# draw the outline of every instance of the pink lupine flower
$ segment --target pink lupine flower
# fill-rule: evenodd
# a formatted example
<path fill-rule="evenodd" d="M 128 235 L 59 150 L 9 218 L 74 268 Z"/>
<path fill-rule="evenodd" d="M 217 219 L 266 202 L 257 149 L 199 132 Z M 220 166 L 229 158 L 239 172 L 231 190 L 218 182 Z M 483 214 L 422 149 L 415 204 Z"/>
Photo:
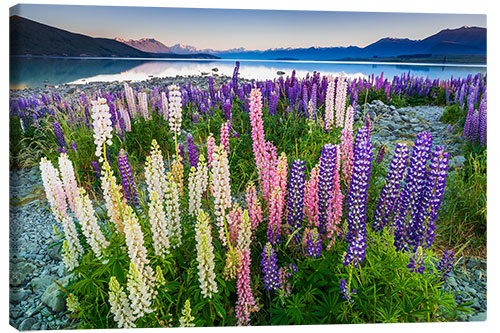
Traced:
<path fill-rule="evenodd" d="M 231 243 L 232 244 L 236 244 L 236 240 L 237 241 L 240 228 L 242 222 L 242 218 L 243 212 L 241 208 L 238 204 L 234 204 L 236 205 L 228 212 L 227 217 L 228 231 Z"/>
<path fill-rule="evenodd" d="M 213 156 L 212 158 L 212 156 L 215 150 L 216 144 L 216 142 L 211 132 L 207 138 L 206 146 L 207 144 L 207 155 L 208 165 L 211 169 L 212 165 Z"/>
<path fill-rule="evenodd" d="M 253 182 L 249 182 L 246 189 L 246 199 L 250 220 L 252 226 L 252 230 L 255 232 L 259 225 L 262 221 L 262 210 L 255 186 Z"/>
<path fill-rule="evenodd" d="M 340 165 L 340 153 L 338 145 L 336 151 L 337 151 L 336 164 L 334 174 L 333 194 L 330 199 L 327 206 L 328 207 L 326 233 L 327 231 L 327 239 L 331 239 L 327 246 L 327 250 L 329 250 L 336 238 L 340 235 L 341 231 L 340 227 L 340 223 L 342 215 L 342 202 L 344 197 L 341 191 L 340 184 L 340 177 L 339 173 Z"/>
<path fill-rule="evenodd" d="M 343 178 L 347 188 L 350 180 L 353 168 L 354 153 L 353 150 L 353 134 L 352 127 L 345 126 L 341 133 L 341 140 L 340 149 L 341 153 L 340 155 L 342 163 L 342 168 Z"/>
<path fill-rule="evenodd" d="M 51 162 L 44 157 L 40 160 L 40 169 L 46 196 L 49 202 L 51 210 L 54 216 L 58 222 L 61 222 L 63 217 L 67 217 L 67 209 L 66 198 L 63 187 L 63 184 L 59 177 L 59 173 L 57 169 L 53 166 Z"/>
<path fill-rule="evenodd" d="M 268 236 L 268 240 L 274 245 L 279 242 L 280 237 L 281 233 L 281 228 L 282 218 L 283 212 L 284 202 L 282 198 L 283 195 L 279 186 L 275 186 L 273 192 L 272 190 L 269 206 L 269 211 Z"/>
<path fill-rule="evenodd" d="M 223 123 L 220 130 L 220 144 L 226 151 L 228 155 L 230 154 L 229 137 L 229 125 L 226 121 L 226 123 Z"/>
<path fill-rule="evenodd" d="M 318 192 L 318 166 L 315 166 L 311 171 L 310 175 L 310 179 L 306 181 L 305 198 L 305 213 L 307 217 L 309 227 L 319 227 L 319 216 L 318 203 L 319 199 Z"/>
<path fill-rule="evenodd" d="M 75 213 L 75 201 L 79 198 L 78 192 L 78 188 L 75 177 L 74 170 L 72 163 L 69 159 L 67 154 L 60 154 L 59 159 L 58 158 L 60 172 L 65 194 L 66 194 L 66 198 L 71 210 Z"/>

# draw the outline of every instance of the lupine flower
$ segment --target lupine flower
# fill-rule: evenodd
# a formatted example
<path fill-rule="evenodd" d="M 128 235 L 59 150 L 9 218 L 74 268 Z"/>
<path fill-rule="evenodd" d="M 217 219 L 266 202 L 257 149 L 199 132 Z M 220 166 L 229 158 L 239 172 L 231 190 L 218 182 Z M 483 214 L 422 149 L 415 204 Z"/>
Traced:
<path fill-rule="evenodd" d="M 321 256 L 322 247 L 321 242 L 322 242 L 318 232 L 316 228 L 312 228 L 314 229 L 309 233 L 308 232 L 307 242 L 306 255 L 309 257 L 314 256 L 314 258 L 317 258 Z"/>
<path fill-rule="evenodd" d="M 169 91 L 169 118 L 170 130 L 178 136 L 180 135 L 180 133 L 182 118 L 181 94 L 178 86 L 172 85 L 168 87 Z"/>
<path fill-rule="evenodd" d="M 147 313 L 153 312 L 152 305 L 153 293 L 153 289 L 148 286 L 148 281 L 139 268 L 135 264 L 132 260 L 129 267 L 129 271 L 127 275 L 127 288 L 129 292 L 130 307 L 133 311 L 133 314 L 138 318 L 143 317 Z"/>
<path fill-rule="evenodd" d="M 226 237 L 224 228 L 224 222 L 226 215 L 226 210 L 231 207 L 230 177 L 229 170 L 229 163 L 227 158 L 227 154 L 224 148 L 220 146 L 217 146 L 213 155 L 212 168 L 212 185 L 214 197 L 215 214 L 217 217 L 217 225 L 219 232 L 219 236 L 223 245 L 226 245 Z"/>
<path fill-rule="evenodd" d="M 252 227 L 252 229 L 255 233 L 255 231 L 262 221 L 262 209 L 260 203 L 254 183 L 250 181 L 247 186 L 246 191 L 246 198 L 247 206 Z"/>
<path fill-rule="evenodd" d="M 208 166 L 211 167 L 212 167 L 213 153 L 215 152 L 216 142 L 211 132 L 207 138 L 206 147 L 207 145 L 207 154 Z"/>
<path fill-rule="evenodd" d="M 261 262 L 262 271 L 264 275 L 263 279 L 264 281 L 264 288 L 267 290 L 272 290 L 277 291 L 281 287 L 279 283 L 277 261 L 277 257 L 275 252 L 270 242 L 267 242 L 264 248 L 262 255 L 263 258 Z"/>
<path fill-rule="evenodd" d="M 129 107 L 130 112 L 132 116 L 132 118 L 135 118 L 137 115 L 137 111 L 135 101 L 135 96 L 133 91 L 131 87 L 125 82 L 124 83 L 124 88 L 126 100 Z"/>
<path fill-rule="evenodd" d="M 441 259 L 437 266 L 438 271 L 440 272 L 441 276 L 440 282 L 444 282 L 448 277 L 453 267 L 454 256 L 454 252 L 451 250 L 445 250 Z"/>
<path fill-rule="evenodd" d="M 347 187 L 349 185 L 353 168 L 353 161 L 354 157 L 353 148 L 353 140 L 352 117 L 352 113 L 348 107 L 345 126 L 341 132 L 340 156 L 342 161 L 342 168 L 343 178 L 345 182 Z"/>
<path fill-rule="evenodd" d="M 73 152 L 77 152 L 77 146 L 75 142 L 73 141 L 71 141 L 71 148 Z"/>
<path fill-rule="evenodd" d="M 135 207 L 138 203 L 136 189 L 133 176 L 130 167 L 127 155 L 123 147 L 118 154 L 118 164 L 122 181 L 123 188 L 127 202 L 127 203 Z"/>
<path fill-rule="evenodd" d="M 269 209 L 269 219 L 267 236 L 269 241 L 274 245 L 279 242 L 281 234 L 281 222 L 283 211 L 283 195 L 279 186 L 276 186 L 272 192 L 271 195 Z"/>
<path fill-rule="evenodd" d="M 96 101 L 91 101 L 92 107 L 92 114 L 91 116 L 93 120 L 94 143 L 96 144 L 96 150 L 95 155 L 99 158 L 99 162 L 103 162 L 104 159 L 100 156 L 104 153 L 103 147 L 104 143 L 111 145 L 112 143 L 112 130 L 111 115 L 109 112 L 109 108 L 106 104 L 106 99 L 101 98 Z"/>
<path fill-rule="evenodd" d="M 366 246 L 366 210 L 367 194 L 372 165 L 373 147 L 370 142 L 370 136 L 366 127 L 362 127 L 358 132 L 356 137 L 353 174 L 347 198 L 347 224 L 348 228 L 347 232 L 346 239 L 349 244 L 343 263 L 346 266 L 352 263 L 356 268 L 361 263 L 366 254 L 365 250 Z"/>
<path fill-rule="evenodd" d="M 92 161 L 91 164 L 95 175 L 98 180 L 101 176 L 101 170 L 97 161 Z"/>
<path fill-rule="evenodd" d="M 327 205 L 333 193 L 334 169 L 335 171 L 337 153 L 336 152 L 337 147 L 329 143 L 324 145 L 322 149 L 319 166 L 318 185 L 318 192 L 319 226 L 318 231 L 323 234 L 326 230 L 326 226 L 328 213 Z"/>
<path fill-rule="evenodd" d="M 287 190 L 287 173 L 288 169 L 287 158 L 285 152 L 282 152 L 277 160 L 275 171 L 272 174 L 271 178 L 272 186 L 279 186 L 281 191 L 282 196 L 281 199 L 282 201 L 280 205 L 284 208 L 286 198 Z"/>
<path fill-rule="evenodd" d="M 181 156 L 178 156 L 179 160 L 176 158 L 173 159 L 171 163 L 171 171 L 173 178 L 177 185 L 177 189 L 179 197 L 182 197 L 184 192 L 184 166 L 183 161 Z"/>
<path fill-rule="evenodd" d="M 308 221 L 308 226 L 311 227 L 313 226 L 318 227 L 319 225 L 319 214 L 318 203 L 319 199 L 318 194 L 318 166 L 315 166 L 310 173 L 310 179 L 306 182 L 305 199 L 305 211 Z"/>
<path fill-rule="evenodd" d="M 115 276 L 111 276 L 109 284 L 109 302 L 111 306 L 110 311 L 114 315 L 113 320 L 118 323 L 118 328 L 131 328 L 136 327 L 135 323 L 136 317 L 133 313 L 127 296 L 120 285 Z"/>
<path fill-rule="evenodd" d="M 336 86 L 335 101 L 336 124 L 337 127 L 342 127 L 344 123 L 345 106 L 346 102 L 347 92 L 347 82 L 345 78 L 345 73 L 342 72 L 338 78 Z"/>
<path fill-rule="evenodd" d="M 228 233 L 231 244 L 235 245 L 239 238 L 241 223 L 242 225 L 242 219 L 243 211 L 237 202 L 229 211 L 226 217 L 226 220 L 228 228 Z"/>
<path fill-rule="evenodd" d="M 226 151 L 228 155 L 230 154 L 229 135 L 229 124 L 228 122 L 221 124 L 220 137 L 220 144 Z"/>
<path fill-rule="evenodd" d="M 188 147 L 188 151 L 190 167 L 194 167 L 196 168 L 198 164 L 198 155 L 196 147 L 194 144 L 193 138 L 191 134 L 188 134 L 187 137 Z"/>
<path fill-rule="evenodd" d="M 161 108 L 163 119 L 166 121 L 168 121 L 169 110 L 169 106 L 167 97 L 165 92 L 161 92 Z"/>
<path fill-rule="evenodd" d="M 346 281 L 345 279 L 341 279 L 340 282 L 340 286 L 342 297 L 343 299 L 347 299 L 351 304 L 353 301 L 351 297 L 351 294 L 356 294 L 356 290 L 354 289 L 351 291 L 348 290 L 348 286 Z"/>
<path fill-rule="evenodd" d="M 164 197 L 164 203 L 165 207 L 167 224 L 166 225 L 168 231 L 169 237 L 173 236 L 174 240 L 172 246 L 174 248 L 180 246 L 182 242 L 182 233 L 180 213 L 179 192 L 178 185 L 174 178 L 172 173 L 168 172 L 166 177 Z"/>
<path fill-rule="evenodd" d="M 55 135 L 61 148 L 65 148 L 67 146 L 62 130 L 60 125 L 58 121 L 54 121 L 53 126 Z"/>
<path fill-rule="evenodd" d="M 395 213 L 394 222 L 395 226 L 394 237 L 394 245 L 398 251 L 407 250 L 408 246 L 417 244 L 409 244 L 409 240 L 416 240 L 416 235 L 420 232 L 416 228 L 415 220 L 417 217 L 419 209 L 418 205 L 425 185 L 427 163 L 432 145 L 432 136 L 426 132 L 422 132 L 417 135 L 417 139 L 413 147 L 412 153 L 405 181 L 405 185 L 400 194 L 398 201 L 398 209 Z M 410 214 L 410 223 L 405 222 Z"/>
<path fill-rule="evenodd" d="M 66 216 L 62 218 L 62 223 L 64 231 L 65 239 L 63 242 L 62 251 L 62 259 L 68 271 L 70 272 L 80 264 L 80 258 L 84 252 L 79 240 L 77 231 L 73 220 Z"/>
<path fill-rule="evenodd" d="M 66 198 L 71 210 L 74 212 L 75 210 L 75 202 L 78 198 L 78 190 L 73 167 L 72 163 L 69 159 L 67 154 L 61 154 L 58 159 L 61 178 L 63 185 L 64 191 L 66 195 Z"/>
<path fill-rule="evenodd" d="M 324 122 L 325 130 L 329 130 L 334 123 L 334 119 L 335 89 L 335 82 L 332 77 L 330 77 L 328 85 L 326 98 L 325 101 L 325 118 Z"/>
<path fill-rule="evenodd" d="M 166 180 L 164 162 L 162 154 L 158 145 L 155 139 L 153 139 L 151 149 L 151 155 L 146 157 L 145 171 L 145 175 L 147 187 L 149 193 L 156 192 L 158 196 L 160 201 L 164 199 L 165 184 Z"/>
<path fill-rule="evenodd" d="M 153 246 L 156 256 L 161 256 L 163 259 L 166 253 L 168 255 L 170 246 L 169 241 L 169 237 L 165 215 L 165 213 L 163 209 L 163 205 L 155 191 L 150 194 L 149 210 L 148 212 L 151 228 L 153 242 Z"/>
<path fill-rule="evenodd" d="M 238 320 L 238 325 L 250 325 L 250 314 L 255 311 L 259 311 L 255 303 L 250 284 L 250 267 L 251 263 L 250 252 L 251 234 L 252 234 L 248 211 L 244 210 L 242 218 L 240 232 L 239 231 L 237 250 L 239 255 L 237 275 L 237 291 L 238 299 L 236 303 L 236 316 Z"/>
<path fill-rule="evenodd" d="M 425 268 L 422 249 L 421 247 L 418 247 L 417 251 L 410 257 L 410 262 L 407 266 L 411 273 L 415 273 L 417 272 L 421 274 L 423 274 Z"/>
<path fill-rule="evenodd" d="M 389 224 L 389 218 L 392 214 L 397 199 L 399 195 L 400 184 L 403 178 L 408 158 L 409 151 L 406 145 L 399 143 L 396 148 L 390 167 L 390 171 L 386 178 L 386 184 L 382 190 L 379 199 L 373 218 L 372 229 L 376 231 L 379 231 Z"/>
<path fill-rule="evenodd" d="M 187 299 L 182 310 L 182 315 L 179 319 L 179 327 L 194 327 L 195 325 L 193 322 L 195 318 L 191 315 L 190 299 Z"/>
<path fill-rule="evenodd" d="M 198 211 L 201 207 L 201 199 L 207 188 L 208 182 L 208 169 L 203 155 L 200 155 L 199 161 L 198 168 L 191 167 L 188 183 L 189 195 L 189 204 L 188 211 L 191 216 L 195 217 Z"/>
<path fill-rule="evenodd" d="M 75 203 L 76 211 L 76 215 L 81 226 L 83 234 L 86 238 L 87 242 L 90 246 L 98 259 L 102 260 L 103 252 L 109 245 L 109 243 L 104 236 L 99 226 L 92 203 L 89 196 L 83 188 L 78 188 L 79 194 L 79 199 Z"/>
<path fill-rule="evenodd" d="M 333 183 L 332 194 L 329 199 L 327 206 L 326 238 L 330 240 L 327 246 L 327 250 L 332 246 L 337 236 L 341 234 L 340 224 L 343 213 L 343 208 L 342 204 L 344 197 L 341 191 L 340 184 L 340 176 L 339 172 L 340 166 L 340 150 L 337 144 L 336 149 L 336 163 L 334 171 L 333 179 Z"/>
<path fill-rule="evenodd" d="M 78 297 L 74 294 L 72 293 L 68 295 L 66 301 L 68 311 L 73 312 L 71 313 L 76 313 L 78 312 L 80 308 L 80 304 L 78 300 Z"/>
<path fill-rule="evenodd" d="M 380 164 L 383 160 L 384 157 L 387 150 L 386 146 L 382 145 L 379 148 L 375 162 L 376 164 Z"/>
<path fill-rule="evenodd" d="M 215 267 L 212 240 L 211 229 L 208 216 L 201 208 L 198 213 L 198 218 L 195 227 L 196 232 L 195 236 L 197 253 L 198 269 L 198 275 L 200 284 L 201 292 L 204 298 L 211 298 L 214 293 L 217 293 L 217 285 L 215 281 L 215 276 L 214 269 Z"/>
<path fill-rule="evenodd" d="M 304 211 L 304 202 L 305 180 L 305 162 L 300 160 L 296 160 L 292 162 L 290 172 L 290 177 L 288 194 L 287 215 L 287 222 L 289 226 L 293 228 L 292 233 L 302 227 L 302 223 Z M 294 238 L 297 244 L 301 237 L 301 230 L 295 234 Z"/>
<path fill-rule="evenodd" d="M 126 201 L 123 197 L 121 190 L 121 186 L 118 186 L 114 175 L 112 170 L 108 170 L 110 171 L 105 173 L 101 179 L 101 186 L 103 193 L 104 200 L 108 215 L 110 219 L 115 225 L 120 233 L 123 233 L 123 223 L 121 213 L 122 215 L 122 207 L 126 205 Z"/>

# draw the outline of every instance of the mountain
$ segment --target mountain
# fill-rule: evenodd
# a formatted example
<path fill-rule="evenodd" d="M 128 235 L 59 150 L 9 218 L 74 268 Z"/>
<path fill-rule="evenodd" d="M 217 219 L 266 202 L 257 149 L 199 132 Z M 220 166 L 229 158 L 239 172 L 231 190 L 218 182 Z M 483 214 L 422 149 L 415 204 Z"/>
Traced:
<path fill-rule="evenodd" d="M 167 58 L 193 58 L 216 59 L 219 57 L 209 54 L 197 54 L 181 55 L 173 53 L 166 53 L 162 54 L 145 52 L 113 39 L 101 38 L 94 38 L 82 34 L 74 33 L 40 23 L 16 15 L 10 16 L 10 56 L 49 56 L 72 57 L 105 57 L 148 58 L 160 57 Z"/>
<path fill-rule="evenodd" d="M 172 50 L 168 47 L 153 38 L 143 38 L 139 40 L 124 40 L 118 37 L 114 40 L 126 44 L 141 51 L 151 53 L 179 53 Z M 195 53 L 197 52 L 192 52 Z"/>

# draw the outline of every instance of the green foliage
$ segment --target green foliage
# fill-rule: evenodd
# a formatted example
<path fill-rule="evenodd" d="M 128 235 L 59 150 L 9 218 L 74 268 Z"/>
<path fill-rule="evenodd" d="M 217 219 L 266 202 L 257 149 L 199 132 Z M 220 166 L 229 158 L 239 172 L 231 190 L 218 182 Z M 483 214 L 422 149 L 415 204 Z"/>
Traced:
<path fill-rule="evenodd" d="M 450 124 L 458 124 L 462 129 L 466 120 L 467 112 L 465 109 L 460 109 L 459 105 L 457 104 L 453 104 L 445 107 L 445 109 L 440 119 L 442 122 Z"/>

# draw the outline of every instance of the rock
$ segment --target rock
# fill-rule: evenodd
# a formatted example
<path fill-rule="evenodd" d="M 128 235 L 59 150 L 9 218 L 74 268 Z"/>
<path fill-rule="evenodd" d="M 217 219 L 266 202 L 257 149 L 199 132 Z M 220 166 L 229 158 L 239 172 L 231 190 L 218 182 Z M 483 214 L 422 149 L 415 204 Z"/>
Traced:
<path fill-rule="evenodd" d="M 460 168 L 464 166 L 466 160 L 464 156 L 462 155 L 458 155 L 460 156 L 456 156 L 453 158 L 454 164 L 456 168 Z"/>
<path fill-rule="evenodd" d="M 455 278 L 453 276 L 449 276 L 447 280 L 448 282 L 451 286 L 456 288 L 457 287 L 457 283 Z"/>
<path fill-rule="evenodd" d="M 486 321 L 487 319 L 487 312 L 480 312 L 474 315 L 469 318 L 469 321 Z"/>
<path fill-rule="evenodd" d="M 32 318 L 28 318 L 24 320 L 23 320 L 19 326 L 19 328 L 18 328 L 20 331 L 31 330 L 33 326 L 36 322 L 36 319 Z"/>
<path fill-rule="evenodd" d="M 213 72 L 218 72 L 219 69 L 216 67 L 215 67 L 211 69 Z"/>
<path fill-rule="evenodd" d="M 52 283 L 46 290 L 42 296 L 41 300 L 45 304 L 55 312 L 62 312 L 65 308 L 65 296 L 60 288 L 56 283 Z M 73 276 L 68 275 L 56 281 L 65 288 L 72 277 Z"/>
<path fill-rule="evenodd" d="M 383 101 L 378 100 L 375 100 L 370 103 L 375 106 L 382 107 L 386 105 L 382 102 Z"/>
<path fill-rule="evenodd" d="M 49 248 L 48 247 L 47 253 L 50 258 L 57 261 L 61 261 L 62 259 L 62 257 L 60 251 L 62 245 L 60 244 L 58 244 Z"/>
<path fill-rule="evenodd" d="M 11 291 L 9 294 L 10 302 L 13 304 L 17 304 L 27 299 L 28 295 L 28 292 L 24 290 L 19 290 L 21 291 Z"/>
<path fill-rule="evenodd" d="M 282 71 L 277 71 L 276 74 L 279 75 L 283 75 L 286 73 Z"/>
<path fill-rule="evenodd" d="M 53 282 L 55 279 L 53 276 L 45 275 L 32 279 L 31 284 L 31 286 L 35 292 L 42 292 L 46 290 Z"/>
<path fill-rule="evenodd" d="M 29 274 L 31 274 L 36 268 L 37 267 L 33 264 L 28 262 L 20 262 L 22 263 L 15 264 L 10 267 L 10 285 L 14 286 L 18 286 L 20 285 L 25 281 Z"/>
<path fill-rule="evenodd" d="M 377 134 L 381 137 L 386 137 L 390 135 L 390 133 L 387 129 L 383 129 Z"/>

